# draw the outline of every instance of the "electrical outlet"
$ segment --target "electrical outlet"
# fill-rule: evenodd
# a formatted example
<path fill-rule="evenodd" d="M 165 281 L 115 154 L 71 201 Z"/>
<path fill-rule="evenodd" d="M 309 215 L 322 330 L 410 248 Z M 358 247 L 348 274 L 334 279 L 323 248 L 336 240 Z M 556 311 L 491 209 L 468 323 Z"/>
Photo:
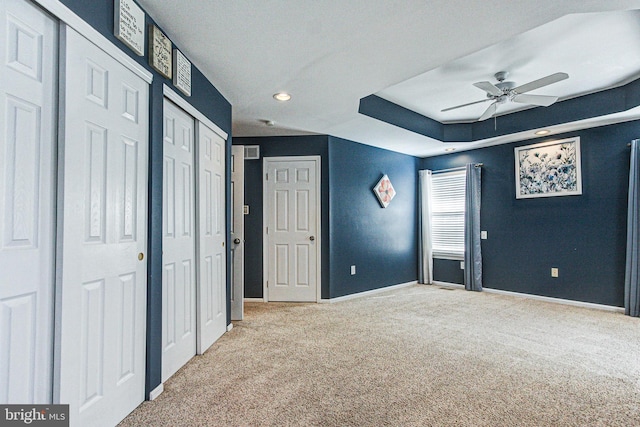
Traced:
<path fill-rule="evenodd" d="M 558 278 L 559 276 L 559 269 L 557 268 L 551 268 L 551 277 Z"/>
<path fill-rule="evenodd" d="M 464 270 L 464 261 L 460 261 L 460 269 L 463 270 Z"/>
<path fill-rule="evenodd" d="M 481 231 L 481 239 L 485 240 L 488 239 L 488 232 L 486 231 Z"/>
<path fill-rule="evenodd" d="M 355 265 L 351 265 L 351 275 L 355 275 L 356 273 L 356 267 Z"/>

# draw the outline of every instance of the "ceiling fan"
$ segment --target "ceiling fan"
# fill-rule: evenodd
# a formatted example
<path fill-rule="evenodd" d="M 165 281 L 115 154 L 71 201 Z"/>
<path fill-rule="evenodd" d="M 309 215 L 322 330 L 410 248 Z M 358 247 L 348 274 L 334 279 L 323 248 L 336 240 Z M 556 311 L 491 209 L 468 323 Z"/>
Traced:
<path fill-rule="evenodd" d="M 505 81 L 508 75 L 507 71 L 500 71 L 493 76 L 499 81 L 495 85 L 487 81 L 477 82 L 472 84 L 486 92 L 487 99 L 451 107 L 441 110 L 441 112 L 445 112 L 456 109 L 472 105 L 489 101 L 493 101 L 477 121 L 482 121 L 487 119 L 494 115 L 499 105 L 508 101 L 539 106 L 548 106 L 554 103 L 559 99 L 555 96 L 539 95 L 531 95 L 525 93 L 566 79 L 569 77 L 567 73 L 558 72 L 516 87 L 515 82 Z"/>

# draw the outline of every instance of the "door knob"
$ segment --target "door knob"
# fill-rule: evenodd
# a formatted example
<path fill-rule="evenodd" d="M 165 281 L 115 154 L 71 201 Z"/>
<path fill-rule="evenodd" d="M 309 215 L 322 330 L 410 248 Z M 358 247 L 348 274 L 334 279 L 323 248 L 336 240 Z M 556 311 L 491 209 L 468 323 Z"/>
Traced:
<path fill-rule="evenodd" d="M 138 258 L 141 262 L 144 258 L 144 255 L 141 251 L 138 255 Z"/>
<path fill-rule="evenodd" d="M 241 242 L 242 241 L 238 238 L 235 238 L 233 242 L 235 243 L 233 244 L 240 244 Z"/>
<path fill-rule="evenodd" d="M 310 241 L 314 241 L 315 239 L 315 237 L 314 236 L 310 236 L 309 239 Z"/>

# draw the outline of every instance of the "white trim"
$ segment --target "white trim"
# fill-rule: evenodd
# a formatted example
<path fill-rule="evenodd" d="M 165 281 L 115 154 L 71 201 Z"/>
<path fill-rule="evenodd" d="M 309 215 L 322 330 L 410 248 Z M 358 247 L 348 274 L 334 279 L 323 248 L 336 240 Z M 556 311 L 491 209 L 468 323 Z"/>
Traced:
<path fill-rule="evenodd" d="M 166 84 L 163 84 L 163 95 L 172 102 L 178 106 L 197 120 L 204 124 L 212 130 L 226 141 L 227 141 L 229 135 L 218 126 L 209 119 L 183 98 L 179 95 Z"/>
<path fill-rule="evenodd" d="M 347 295 L 335 298 L 327 299 L 322 299 L 318 302 L 323 303 L 332 303 L 364 297 L 374 295 L 380 293 L 399 289 L 407 287 L 414 285 L 418 283 L 417 281 L 408 282 L 375 289 L 352 294 Z"/>
<path fill-rule="evenodd" d="M 233 323 L 229 323 L 227 326 L 226 331 L 227 329 L 227 332 L 231 331 L 233 328 Z"/>
<path fill-rule="evenodd" d="M 585 308 L 602 310 L 606 311 L 624 313 L 625 309 L 621 307 L 610 306 L 606 305 L 592 303 L 577 301 L 563 299 L 523 293 L 487 288 L 483 288 L 483 291 L 490 293 L 513 296 L 518 297 L 543 301 L 553 303 Z"/>
<path fill-rule="evenodd" d="M 263 298 L 243 298 L 243 302 L 261 302 L 261 303 L 265 302 L 265 299 Z"/>
<path fill-rule="evenodd" d="M 437 281 L 433 281 L 433 285 L 450 288 L 463 289 L 465 288 L 465 286 L 461 284 L 447 282 Z"/>
<path fill-rule="evenodd" d="M 289 162 L 300 161 L 314 161 L 316 165 L 316 244 L 317 248 L 316 253 L 316 303 L 322 302 L 321 292 L 322 284 L 321 278 L 322 262 L 321 238 L 322 234 L 322 196 L 321 192 L 322 188 L 322 182 L 321 171 L 322 167 L 320 154 L 310 156 L 285 156 L 263 157 L 262 180 L 263 178 L 263 278 L 263 298 L 264 302 L 269 302 L 269 297 L 267 284 L 269 275 L 268 267 L 269 263 L 268 240 L 266 231 L 268 222 L 268 206 L 264 202 L 268 184 L 266 179 L 267 163 L 281 161 Z"/>
<path fill-rule="evenodd" d="M 163 383 L 161 383 L 149 393 L 148 400 L 151 401 L 155 400 L 164 390 L 164 386 Z"/>
<path fill-rule="evenodd" d="M 146 69 L 86 22 L 71 10 L 57 0 L 35 0 L 38 4 L 61 21 L 79 33 L 145 81 L 150 84 L 153 79 L 153 74 Z"/>

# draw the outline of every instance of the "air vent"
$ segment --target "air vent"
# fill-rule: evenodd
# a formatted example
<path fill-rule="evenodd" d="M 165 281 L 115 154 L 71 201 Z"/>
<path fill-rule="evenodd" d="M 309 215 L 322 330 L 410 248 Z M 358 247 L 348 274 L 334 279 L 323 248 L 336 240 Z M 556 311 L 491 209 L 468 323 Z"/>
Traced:
<path fill-rule="evenodd" d="M 260 148 L 257 144 L 252 146 L 244 146 L 244 158 L 245 160 L 249 160 L 260 159 Z"/>

